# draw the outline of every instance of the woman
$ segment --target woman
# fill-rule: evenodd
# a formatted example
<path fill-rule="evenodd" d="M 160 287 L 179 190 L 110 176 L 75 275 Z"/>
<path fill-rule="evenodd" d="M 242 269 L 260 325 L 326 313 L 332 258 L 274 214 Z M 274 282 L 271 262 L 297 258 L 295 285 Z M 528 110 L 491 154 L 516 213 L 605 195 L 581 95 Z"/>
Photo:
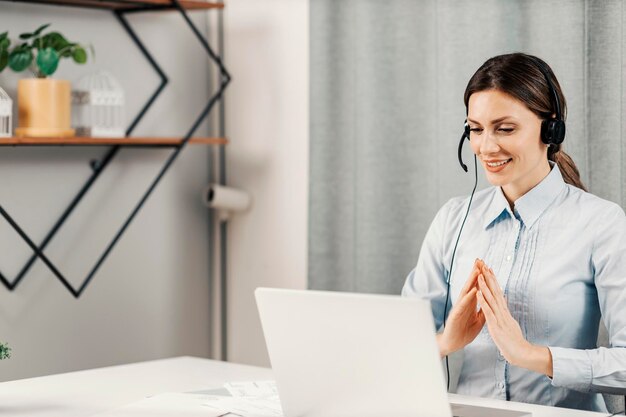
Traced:
<path fill-rule="evenodd" d="M 408 277 L 402 294 L 430 299 L 437 329 L 441 327 L 448 310 L 444 330 L 437 335 L 441 357 L 463 348 L 464 359 L 457 390 L 462 394 L 589 410 L 607 411 L 600 391 L 626 395 L 626 219 L 622 207 L 586 192 L 573 161 L 545 131 L 548 121 L 564 121 L 566 113 L 565 100 L 558 82 L 548 65 L 536 57 L 517 53 L 493 57 L 485 62 L 470 79 L 464 97 L 471 148 L 483 167 L 492 186 L 475 194 L 450 268 L 456 241 L 471 198 L 453 198 L 439 210 L 425 237 L 416 267 Z M 611 348 L 596 348 L 600 318 L 609 330 Z M 448 276 L 451 308 L 446 306 Z"/>

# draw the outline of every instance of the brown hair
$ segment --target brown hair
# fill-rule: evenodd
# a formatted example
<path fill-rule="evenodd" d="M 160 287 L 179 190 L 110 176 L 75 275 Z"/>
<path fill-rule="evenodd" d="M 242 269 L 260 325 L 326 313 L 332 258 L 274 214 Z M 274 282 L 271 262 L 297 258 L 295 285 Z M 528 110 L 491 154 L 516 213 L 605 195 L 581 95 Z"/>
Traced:
<path fill-rule="evenodd" d="M 486 61 L 475 73 L 471 78 L 464 93 L 464 102 L 467 109 L 470 97 L 473 93 L 493 89 L 498 90 L 510 95 L 524 103 L 532 112 L 542 119 L 550 119 L 556 110 L 546 77 L 538 66 L 542 66 L 549 77 L 559 98 L 561 112 L 559 116 L 562 120 L 566 120 L 567 110 L 566 101 L 561 88 L 552 70 L 544 61 L 537 57 L 521 53 L 513 53 L 493 57 Z M 551 144 L 548 149 L 548 159 L 557 163 L 561 171 L 565 182 L 581 189 L 587 191 L 580 178 L 579 171 L 571 157 L 561 149 L 561 144 L 557 145 Z"/>

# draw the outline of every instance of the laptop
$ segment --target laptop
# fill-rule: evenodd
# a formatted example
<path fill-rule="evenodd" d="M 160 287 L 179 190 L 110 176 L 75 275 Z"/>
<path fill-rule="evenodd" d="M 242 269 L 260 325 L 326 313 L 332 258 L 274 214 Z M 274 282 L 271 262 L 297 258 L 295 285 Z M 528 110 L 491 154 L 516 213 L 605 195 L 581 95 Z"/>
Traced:
<path fill-rule="evenodd" d="M 447 417 L 456 416 L 463 417 L 478 416 L 519 417 L 532 415 L 526 412 L 461 405 L 451 407 L 447 395 L 444 376 L 436 342 L 434 325 L 429 302 L 421 299 L 386 295 L 359 294 L 317 291 L 258 288 L 255 294 L 266 343 L 283 411 L 285 417 Z"/>

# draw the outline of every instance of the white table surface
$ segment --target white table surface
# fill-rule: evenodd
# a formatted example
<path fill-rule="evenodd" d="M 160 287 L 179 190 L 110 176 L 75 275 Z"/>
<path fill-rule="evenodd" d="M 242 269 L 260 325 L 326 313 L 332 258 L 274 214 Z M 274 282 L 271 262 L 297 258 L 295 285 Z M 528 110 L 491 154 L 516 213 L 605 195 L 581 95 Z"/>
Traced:
<path fill-rule="evenodd" d="M 219 388 L 227 381 L 262 380 L 272 379 L 271 369 L 241 365 L 191 357 L 174 358 L 88 370 L 0 383 L 0 416 L 57 417 L 88 416 L 140 400 L 148 396 L 166 392 L 183 392 Z M 479 398 L 450 394 L 450 400 L 457 403 L 531 411 L 534 417 L 565 417 L 602 416 L 607 414 L 602 414 Z"/>

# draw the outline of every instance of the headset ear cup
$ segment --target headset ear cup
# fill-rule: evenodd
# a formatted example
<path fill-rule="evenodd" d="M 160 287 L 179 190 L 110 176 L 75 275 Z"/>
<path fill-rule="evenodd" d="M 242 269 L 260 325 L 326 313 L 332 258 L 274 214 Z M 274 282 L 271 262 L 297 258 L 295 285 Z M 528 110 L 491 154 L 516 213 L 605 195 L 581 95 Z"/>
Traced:
<path fill-rule="evenodd" d="M 464 135 L 469 141 L 470 139 L 470 127 L 468 123 L 466 121 L 464 124 Z"/>
<path fill-rule="evenodd" d="M 543 120 L 541 126 L 541 131 L 540 135 L 541 139 L 544 144 L 551 144 L 551 135 L 550 128 L 551 130 L 550 124 L 551 120 Z"/>
<path fill-rule="evenodd" d="M 541 138 L 543 143 L 556 145 L 560 144 L 564 141 L 566 130 L 564 121 L 560 120 L 551 119 L 542 121 L 541 132 Z"/>
<path fill-rule="evenodd" d="M 554 135 L 553 140 L 554 138 L 554 143 L 557 145 L 561 144 L 564 140 L 565 139 L 566 129 L 565 122 L 562 120 L 555 120 L 554 123 Z"/>

